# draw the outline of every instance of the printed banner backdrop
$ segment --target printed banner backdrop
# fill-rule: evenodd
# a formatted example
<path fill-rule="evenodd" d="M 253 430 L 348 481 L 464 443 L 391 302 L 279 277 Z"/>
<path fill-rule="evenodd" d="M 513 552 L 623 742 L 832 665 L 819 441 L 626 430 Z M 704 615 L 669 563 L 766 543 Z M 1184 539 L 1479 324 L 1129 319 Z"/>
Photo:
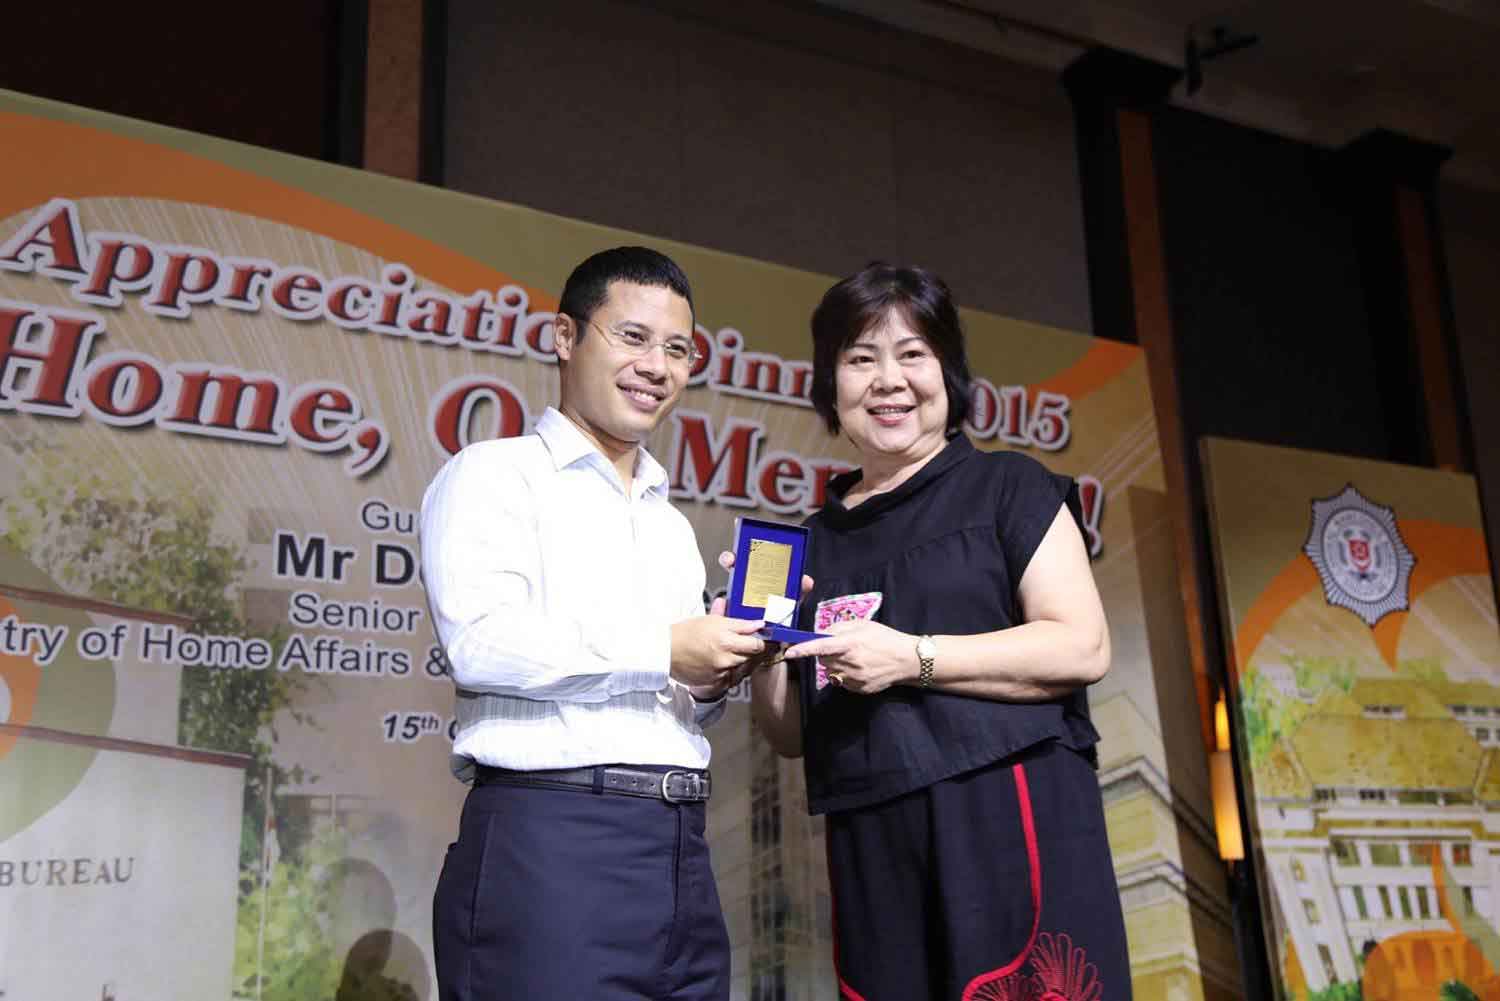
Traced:
<path fill-rule="evenodd" d="M 1475 480 L 1466 475 L 1223 440 L 1204 442 L 1229 650 L 1236 675 L 1237 752 L 1249 789 L 1272 968 L 1286 998 L 1379 1000 L 1500 997 L 1500 760 L 1500 638 Z"/>
<path fill-rule="evenodd" d="M 417 574 L 416 510 L 426 483 L 448 455 L 473 440 L 525 432 L 557 393 L 549 313 L 568 270 L 591 251 L 646 241 L 677 257 L 694 281 L 703 361 L 681 408 L 651 441 L 709 559 L 727 544 L 741 513 L 797 520 L 820 503 L 828 478 L 851 464 L 848 446 L 828 437 L 808 405 L 807 315 L 832 279 L 15 95 L 0 95 L 0 310 L 0 989 L 9 1000 L 431 997 L 430 894 L 465 791 L 447 772 L 452 700 Z M 1182 630 L 1145 361 L 1135 348 L 972 311 L 965 316 L 979 380 L 971 435 L 982 448 L 1022 448 L 1082 482 L 1096 571 L 1112 624 L 1116 666 L 1091 695 L 1103 742 L 1101 772 L 1139 998 L 1224 996 L 1238 985 L 1209 818 L 1208 784 Z M 807 817 L 799 763 L 779 761 L 754 734 L 743 690 L 715 729 L 710 835 L 735 951 L 735 998 L 833 998 L 821 824 Z"/>

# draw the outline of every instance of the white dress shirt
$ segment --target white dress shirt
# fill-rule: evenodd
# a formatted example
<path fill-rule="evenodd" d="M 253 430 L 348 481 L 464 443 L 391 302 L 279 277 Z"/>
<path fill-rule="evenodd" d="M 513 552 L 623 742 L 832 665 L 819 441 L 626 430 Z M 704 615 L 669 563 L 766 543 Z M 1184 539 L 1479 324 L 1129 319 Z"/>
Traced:
<path fill-rule="evenodd" d="M 457 688 L 457 729 L 454 748 L 454 774 L 471 779 L 473 762 L 523 771 L 617 763 L 706 768 L 711 752 L 701 728 L 723 714 L 724 700 L 702 704 L 669 675 L 671 623 L 703 614 L 704 568 L 690 524 L 669 502 L 666 470 L 642 448 L 638 453 L 629 497 L 612 465 L 568 418 L 548 407 L 531 435 L 475 443 L 449 460 L 426 490 L 421 513 L 422 571 L 434 622 Z"/>

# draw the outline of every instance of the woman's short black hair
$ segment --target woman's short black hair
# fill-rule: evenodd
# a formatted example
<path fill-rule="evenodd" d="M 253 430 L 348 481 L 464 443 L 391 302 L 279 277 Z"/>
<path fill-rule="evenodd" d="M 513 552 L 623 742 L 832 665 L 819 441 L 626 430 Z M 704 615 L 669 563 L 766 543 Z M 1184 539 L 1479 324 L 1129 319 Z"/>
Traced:
<path fill-rule="evenodd" d="M 571 317 L 579 323 L 579 337 L 583 337 L 583 328 L 592 317 L 593 312 L 605 301 L 610 283 L 620 281 L 650 287 L 665 287 L 685 299 L 691 311 L 693 307 L 692 291 L 686 275 L 674 261 L 660 252 L 642 246 L 622 246 L 596 253 L 579 264 L 567 278 L 557 311 Z"/>
<path fill-rule="evenodd" d="M 928 343 L 941 364 L 948 403 L 947 435 L 957 434 L 968 415 L 971 403 L 971 378 L 961 323 L 948 286 L 937 274 L 919 267 L 901 267 L 877 261 L 832 286 L 812 314 L 813 364 L 811 403 L 833 434 L 840 432 L 836 395 L 836 369 L 841 353 L 864 332 L 880 325 L 891 311 L 899 312 L 908 325 Z"/>

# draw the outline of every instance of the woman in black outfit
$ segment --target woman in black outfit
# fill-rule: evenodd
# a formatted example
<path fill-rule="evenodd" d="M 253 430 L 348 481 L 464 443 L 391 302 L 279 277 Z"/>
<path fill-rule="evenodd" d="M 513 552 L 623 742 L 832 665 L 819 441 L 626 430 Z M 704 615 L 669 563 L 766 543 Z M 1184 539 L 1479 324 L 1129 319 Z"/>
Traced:
<path fill-rule="evenodd" d="M 1108 632 L 1080 528 L 1076 485 L 1018 452 L 978 452 L 960 431 L 969 406 L 970 377 L 958 315 L 945 283 L 928 271 L 877 264 L 832 286 L 813 315 L 814 406 L 833 432 L 845 435 L 860 453 L 862 468 L 833 481 L 829 504 L 808 520 L 813 589 L 804 599 L 801 626 L 830 636 L 788 648 L 787 661 L 759 671 L 753 682 L 755 719 L 780 754 L 804 757 L 810 810 L 825 815 L 840 997 L 849 1001 L 937 1000 L 1116 1001 L 1131 994 L 1125 935 L 1094 770 L 1097 733 L 1089 721 L 1085 687 L 1105 675 L 1110 659 Z"/>

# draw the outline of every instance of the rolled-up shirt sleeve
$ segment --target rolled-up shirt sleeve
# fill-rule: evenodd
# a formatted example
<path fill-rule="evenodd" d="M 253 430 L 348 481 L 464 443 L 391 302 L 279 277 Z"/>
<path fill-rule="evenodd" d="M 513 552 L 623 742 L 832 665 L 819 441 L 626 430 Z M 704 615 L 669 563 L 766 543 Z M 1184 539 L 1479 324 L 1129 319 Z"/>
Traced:
<path fill-rule="evenodd" d="M 463 451 L 446 464 L 423 498 L 420 528 L 423 576 L 437 633 L 457 687 L 536 700 L 599 702 L 630 691 L 661 691 L 670 685 L 670 634 L 668 629 L 613 630 L 594 636 L 580 620 L 544 610 L 539 590 L 543 569 L 531 484 L 515 469 L 499 463 L 477 462 Z"/>

